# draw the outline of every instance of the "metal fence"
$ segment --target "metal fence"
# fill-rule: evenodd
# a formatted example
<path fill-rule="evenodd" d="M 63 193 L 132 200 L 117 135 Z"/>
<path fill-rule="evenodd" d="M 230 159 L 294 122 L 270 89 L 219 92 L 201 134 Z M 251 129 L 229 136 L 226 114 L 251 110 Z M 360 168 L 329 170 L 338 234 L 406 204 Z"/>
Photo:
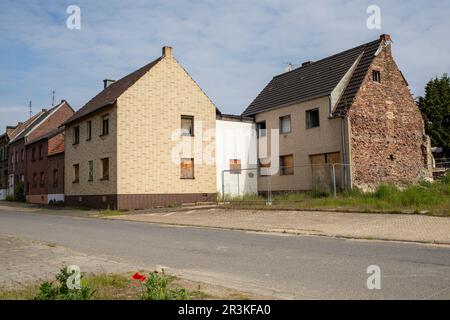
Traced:
<path fill-rule="evenodd" d="M 309 164 L 280 167 L 275 173 L 269 174 L 262 168 L 251 168 L 228 170 L 222 171 L 222 179 L 221 192 L 222 200 L 227 201 L 240 200 L 244 198 L 251 200 L 254 195 L 258 200 L 262 197 L 270 204 L 274 194 L 281 194 L 311 191 L 337 196 L 340 192 L 347 191 L 353 186 L 366 190 L 373 190 L 379 185 L 385 183 L 394 183 L 400 185 L 432 179 L 431 172 L 432 168 L 424 165 L 414 165 L 392 161 L 388 164 L 379 165 L 375 164 L 362 164 L 354 165 L 338 163 L 329 163 Z M 440 162 L 443 167 L 447 162 Z"/>

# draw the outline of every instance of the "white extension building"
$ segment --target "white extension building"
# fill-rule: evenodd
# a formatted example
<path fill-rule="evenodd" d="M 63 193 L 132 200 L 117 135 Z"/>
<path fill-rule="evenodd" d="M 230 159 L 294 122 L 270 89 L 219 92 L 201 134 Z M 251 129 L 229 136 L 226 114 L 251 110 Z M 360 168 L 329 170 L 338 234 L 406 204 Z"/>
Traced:
<path fill-rule="evenodd" d="M 217 185 L 218 191 L 221 195 L 232 196 L 239 196 L 253 194 L 257 194 L 257 178 L 258 174 L 257 169 L 257 145 L 255 124 L 253 118 L 229 115 L 219 114 L 216 121 L 216 155 Z"/>

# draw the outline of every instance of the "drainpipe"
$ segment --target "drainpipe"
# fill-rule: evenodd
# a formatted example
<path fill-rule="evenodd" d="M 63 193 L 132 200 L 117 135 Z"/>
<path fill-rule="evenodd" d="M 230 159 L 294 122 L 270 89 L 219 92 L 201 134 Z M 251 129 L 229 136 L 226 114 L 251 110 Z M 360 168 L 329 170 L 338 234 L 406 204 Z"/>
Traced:
<path fill-rule="evenodd" d="M 345 136 L 345 116 L 341 116 L 341 137 L 342 155 L 342 159 L 344 163 L 343 169 L 344 177 L 344 184 L 346 190 L 348 186 L 348 170 L 350 169 L 347 157 L 347 148 Z"/>
<path fill-rule="evenodd" d="M 328 95 L 328 101 L 329 113 L 329 117 L 332 117 L 332 104 L 331 99 L 331 95 L 332 94 Z"/>

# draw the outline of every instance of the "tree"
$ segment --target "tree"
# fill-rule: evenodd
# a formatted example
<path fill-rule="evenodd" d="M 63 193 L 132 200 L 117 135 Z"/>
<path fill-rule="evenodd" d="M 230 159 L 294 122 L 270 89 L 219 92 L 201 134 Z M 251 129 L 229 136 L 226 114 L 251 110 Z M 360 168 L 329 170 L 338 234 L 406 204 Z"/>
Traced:
<path fill-rule="evenodd" d="M 437 147 L 442 147 L 446 157 L 450 157 L 450 77 L 445 73 L 442 77 L 433 79 L 428 82 L 425 88 L 425 97 L 419 97 L 418 101 L 418 105 L 425 118 L 425 127 L 426 133 L 430 136 L 431 140 L 432 146 Z"/>

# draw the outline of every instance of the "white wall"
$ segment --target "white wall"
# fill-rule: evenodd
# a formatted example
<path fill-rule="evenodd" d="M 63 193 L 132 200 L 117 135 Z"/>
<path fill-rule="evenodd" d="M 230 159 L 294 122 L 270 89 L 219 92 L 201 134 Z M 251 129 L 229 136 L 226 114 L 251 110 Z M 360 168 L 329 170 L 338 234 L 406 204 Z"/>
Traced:
<path fill-rule="evenodd" d="M 6 198 L 7 193 L 7 189 L 0 189 L 0 200 L 5 200 Z"/>
<path fill-rule="evenodd" d="M 218 192 L 222 194 L 222 188 L 225 194 L 234 196 L 238 195 L 253 194 L 257 194 L 257 145 L 255 124 L 246 122 L 223 120 L 216 120 L 216 157 L 217 179 L 217 186 Z M 241 159 L 241 174 L 231 174 L 228 172 L 224 172 L 224 181 L 222 181 L 222 171 L 230 169 L 230 159 Z M 252 170 L 243 170 L 250 168 Z"/>
<path fill-rule="evenodd" d="M 60 201 L 64 202 L 64 194 L 48 194 L 48 201 L 50 204 L 50 201 L 58 202 Z"/>

